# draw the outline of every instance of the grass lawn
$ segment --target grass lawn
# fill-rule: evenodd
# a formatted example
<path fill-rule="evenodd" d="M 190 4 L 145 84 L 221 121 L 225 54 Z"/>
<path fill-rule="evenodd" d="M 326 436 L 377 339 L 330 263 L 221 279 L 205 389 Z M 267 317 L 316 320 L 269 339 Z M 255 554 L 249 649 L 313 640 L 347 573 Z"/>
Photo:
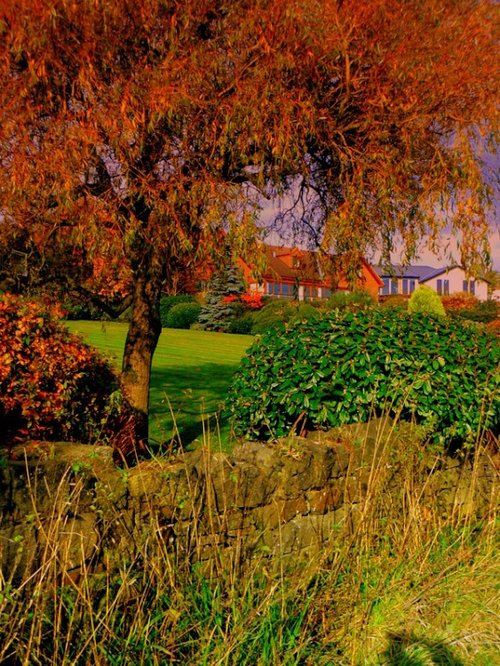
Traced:
<path fill-rule="evenodd" d="M 150 435 L 153 443 L 170 442 L 178 433 L 180 441 L 187 447 L 202 435 L 204 427 L 217 428 L 217 421 L 213 417 L 224 398 L 227 387 L 245 352 L 254 338 L 248 336 L 190 330 L 163 329 L 154 357 L 151 386 Z M 113 322 L 70 321 L 66 323 L 72 331 L 80 334 L 120 367 L 128 324 Z M 230 431 L 227 423 L 220 422 L 222 446 L 229 447 Z"/>

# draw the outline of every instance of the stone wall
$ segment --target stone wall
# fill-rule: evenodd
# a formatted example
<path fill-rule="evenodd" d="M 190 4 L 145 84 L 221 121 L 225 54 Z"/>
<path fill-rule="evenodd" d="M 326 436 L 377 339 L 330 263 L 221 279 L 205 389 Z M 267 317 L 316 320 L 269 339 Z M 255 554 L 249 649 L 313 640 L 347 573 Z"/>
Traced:
<path fill-rule="evenodd" d="M 485 451 L 473 461 L 427 455 L 409 428 L 399 428 L 390 423 L 375 420 L 368 426 L 356 426 L 327 433 L 312 433 L 306 438 L 293 438 L 270 445 L 250 443 L 237 447 L 230 456 L 204 449 L 180 455 L 176 459 L 143 461 L 133 468 L 121 471 L 113 465 L 111 449 L 70 444 L 36 444 L 16 450 L 17 460 L 9 460 L 0 471 L 0 546 L 3 569 L 22 572 L 50 549 L 68 572 L 77 571 L 84 566 L 96 571 L 126 565 L 159 548 L 172 553 L 178 563 L 203 562 L 211 566 L 241 566 L 260 558 L 268 565 L 327 555 L 335 540 L 347 538 L 368 516 L 368 507 L 379 515 L 417 510 L 415 519 L 434 521 L 441 515 L 455 514 L 457 518 L 486 518 L 498 505 L 498 460 Z M 407 505 L 410 497 L 419 497 L 417 508 Z"/>

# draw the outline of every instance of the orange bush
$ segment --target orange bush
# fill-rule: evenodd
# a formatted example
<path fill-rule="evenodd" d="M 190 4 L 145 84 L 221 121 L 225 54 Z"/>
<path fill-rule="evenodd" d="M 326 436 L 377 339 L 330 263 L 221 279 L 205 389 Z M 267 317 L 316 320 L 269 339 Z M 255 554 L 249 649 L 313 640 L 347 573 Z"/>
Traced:
<path fill-rule="evenodd" d="M 480 301 L 472 294 L 465 292 L 457 292 L 450 295 L 445 295 L 441 297 L 442 302 L 446 311 L 453 311 L 468 310 L 474 308 Z"/>
<path fill-rule="evenodd" d="M 26 438 L 53 440 L 57 439 L 90 442 L 103 438 L 111 439 L 114 433 L 110 432 L 111 422 L 120 422 L 120 398 L 118 378 L 106 360 L 63 326 L 56 312 L 35 301 L 28 301 L 12 295 L 4 295 L 0 300 L 0 392 L 0 418 L 4 425 L 2 434 L 7 444 Z"/>

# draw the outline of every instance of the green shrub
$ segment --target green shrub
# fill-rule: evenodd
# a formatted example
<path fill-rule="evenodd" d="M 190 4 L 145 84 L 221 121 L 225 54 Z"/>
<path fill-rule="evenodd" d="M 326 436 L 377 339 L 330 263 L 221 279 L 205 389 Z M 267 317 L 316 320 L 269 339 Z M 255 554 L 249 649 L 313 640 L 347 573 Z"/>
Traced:
<path fill-rule="evenodd" d="M 500 358 L 500 346 L 495 339 L 484 331 L 464 327 L 447 319 L 418 314 L 410 316 L 406 312 L 370 310 L 334 311 L 317 320 L 274 329 L 255 342 L 244 359 L 229 390 L 226 410 L 236 434 L 250 438 L 273 438 L 287 435 L 294 429 L 328 428 L 350 423 L 367 421 L 373 415 L 388 413 L 415 420 L 433 432 L 435 440 L 442 443 L 461 442 L 477 430 L 481 423 L 497 429 L 500 415 L 498 398 L 499 376 L 495 374 Z"/>
<path fill-rule="evenodd" d="M 310 303 L 293 301 L 279 300 L 269 301 L 259 312 L 254 313 L 253 318 L 254 323 L 252 329 L 252 334 L 261 334 L 271 329 L 281 327 L 287 323 L 318 318 L 320 315 L 320 311 Z"/>
<path fill-rule="evenodd" d="M 395 295 L 390 295 L 385 298 L 380 304 L 380 308 L 385 309 L 383 310 L 395 309 L 403 311 L 408 311 L 408 298 L 407 298 L 401 294 Z"/>
<path fill-rule="evenodd" d="M 499 312 L 499 305 L 494 301 L 490 300 L 488 301 L 480 302 L 476 303 L 472 309 L 462 309 L 455 312 L 455 316 L 459 317 L 459 318 L 480 323 L 489 323 L 497 319 Z"/>
<path fill-rule="evenodd" d="M 197 302 L 181 302 L 170 308 L 166 317 L 166 327 L 177 329 L 189 329 L 191 325 L 197 322 L 202 307 Z"/>
<path fill-rule="evenodd" d="M 167 317 L 170 310 L 175 306 L 181 303 L 195 303 L 197 302 L 194 296 L 189 294 L 179 294 L 175 295 L 165 295 L 161 297 L 160 304 L 160 316 L 162 327 L 168 327 L 167 321 Z"/>
<path fill-rule="evenodd" d="M 408 312 L 415 313 L 426 314 L 432 316 L 446 316 L 446 312 L 439 296 L 433 289 L 425 285 L 421 285 L 412 294 L 408 303 Z"/>
<path fill-rule="evenodd" d="M 231 321 L 227 330 L 229 333 L 236 334 L 243 334 L 241 335 L 251 334 L 254 321 L 252 312 L 248 312 L 238 317 Z"/>
<path fill-rule="evenodd" d="M 360 308 L 372 307 L 377 304 L 373 296 L 368 291 L 359 289 L 352 292 L 342 291 L 337 291 L 332 293 L 328 300 L 328 305 L 329 309 L 340 308 L 340 309 L 353 307 Z"/>
<path fill-rule="evenodd" d="M 58 439 L 90 442 L 114 437 L 113 427 L 120 421 L 120 398 L 118 378 L 107 361 L 78 337 L 70 333 L 58 319 L 56 314 L 37 302 L 25 300 L 11 295 L 5 295 L 0 298 L 0 417 L 3 436 L 7 444 L 26 438 L 51 440 Z"/>
<path fill-rule="evenodd" d="M 70 320 L 78 320 L 105 321 L 110 320 L 109 316 L 104 310 L 88 300 L 67 297 L 62 303 L 61 306 L 64 312 L 65 319 Z"/>

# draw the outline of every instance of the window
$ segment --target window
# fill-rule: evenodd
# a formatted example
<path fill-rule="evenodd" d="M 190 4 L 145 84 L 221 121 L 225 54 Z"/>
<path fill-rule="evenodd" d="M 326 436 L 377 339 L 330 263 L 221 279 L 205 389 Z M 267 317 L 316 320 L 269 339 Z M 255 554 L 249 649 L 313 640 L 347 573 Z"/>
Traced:
<path fill-rule="evenodd" d="M 267 293 L 270 295 L 274 294 L 273 293 L 273 284 L 272 282 L 268 282 L 267 285 Z"/>
<path fill-rule="evenodd" d="M 475 280 L 464 280 L 463 283 L 463 291 L 470 294 L 475 295 Z"/>
<path fill-rule="evenodd" d="M 323 288 L 322 292 L 323 298 L 329 298 L 331 295 L 331 289 L 329 288 Z"/>
<path fill-rule="evenodd" d="M 398 294 L 398 280 L 396 279 L 392 279 L 391 282 L 391 295 Z"/>
<path fill-rule="evenodd" d="M 442 279 L 438 279 L 437 282 L 437 293 L 440 295 L 444 294 L 443 293 L 443 281 Z"/>
<path fill-rule="evenodd" d="M 286 283 L 283 283 L 282 286 L 282 295 L 285 297 L 289 297 L 290 295 L 290 285 Z"/>
<path fill-rule="evenodd" d="M 382 289 L 382 294 L 384 295 L 388 295 L 390 292 L 390 279 L 386 277 L 384 277 L 383 280 L 384 285 Z"/>
<path fill-rule="evenodd" d="M 408 294 L 408 280 L 407 278 L 403 278 L 402 284 L 403 294 Z"/>
<path fill-rule="evenodd" d="M 444 295 L 449 295 L 449 280 L 445 279 L 447 280 L 444 280 L 443 291 L 444 289 Z"/>
<path fill-rule="evenodd" d="M 280 294 L 280 283 L 276 282 L 275 284 L 274 282 L 274 295 L 279 296 Z"/>
<path fill-rule="evenodd" d="M 415 279 L 410 279 L 410 288 L 409 293 L 411 294 L 415 291 L 416 283 Z"/>

